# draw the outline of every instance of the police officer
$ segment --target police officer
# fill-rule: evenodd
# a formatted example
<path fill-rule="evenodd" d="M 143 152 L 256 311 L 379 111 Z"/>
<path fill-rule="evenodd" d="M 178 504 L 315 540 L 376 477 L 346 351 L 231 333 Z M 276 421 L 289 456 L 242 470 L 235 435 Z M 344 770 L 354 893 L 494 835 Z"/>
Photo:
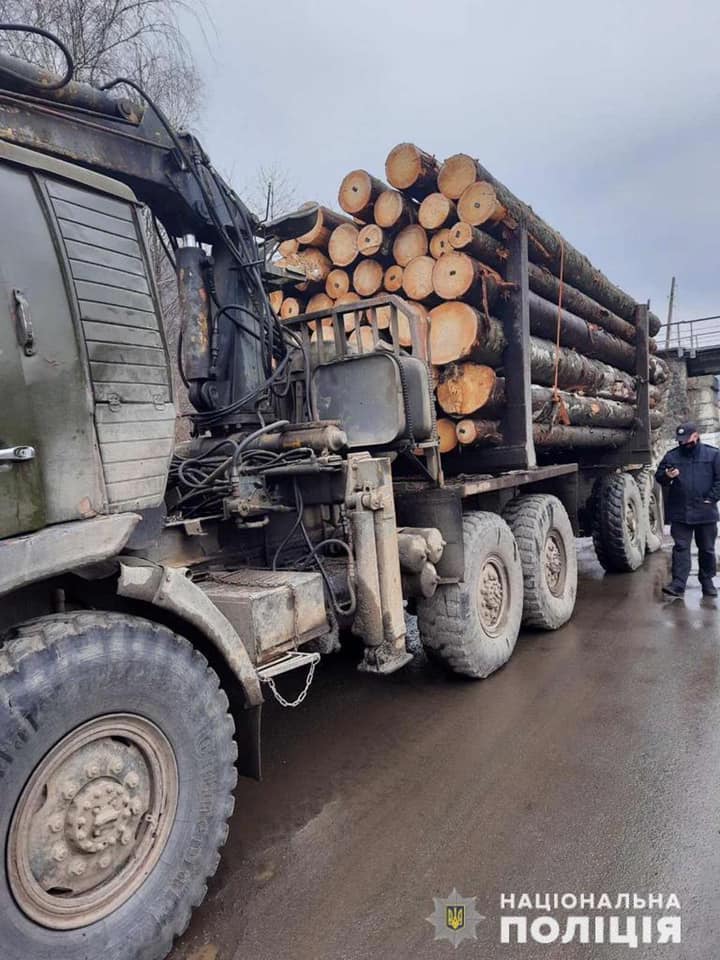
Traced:
<path fill-rule="evenodd" d="M 699 562 L 699 578 L 704 596 L 716 597 L 718 592 L 712 581 L 716 571 L 715 544 L 717 535 L 718 513 L 717 502 L 720 498 L 720 450 L 701 442 L 695 423 L 688 422 L 676 427 L 678 446 L 666 454 L 659 465 L 656 474 L 657 482 L 668 489 L 667 512 L 674 544 L 672 556 L 672 581 L 662 589 L 664 594 L 675 597 L 683 596 L 690 571 L 691 557 L 690 551 L 693 535 L 698 548 Z"/>

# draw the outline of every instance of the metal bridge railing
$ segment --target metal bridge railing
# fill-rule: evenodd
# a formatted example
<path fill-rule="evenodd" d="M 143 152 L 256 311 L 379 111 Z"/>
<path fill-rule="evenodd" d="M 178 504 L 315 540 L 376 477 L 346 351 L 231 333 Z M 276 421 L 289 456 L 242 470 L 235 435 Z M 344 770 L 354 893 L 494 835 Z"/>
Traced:
<path fill-rule="evenodd" d="M 695 354 L 699 350 L 720 347 L 720 315 L 673 322 L 669 325 L 665 324 L 658 335 L 658 345 L 661 349 L 670 350 L 677 349 Z"/>

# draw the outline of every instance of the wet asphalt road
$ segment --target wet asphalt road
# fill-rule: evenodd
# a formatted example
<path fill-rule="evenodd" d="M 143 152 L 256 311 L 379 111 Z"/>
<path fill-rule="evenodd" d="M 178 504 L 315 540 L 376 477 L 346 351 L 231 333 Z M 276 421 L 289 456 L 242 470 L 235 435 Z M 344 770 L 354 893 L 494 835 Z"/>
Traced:
<path fill-rule="evenodd" d="M 621 957 L 714 960 L 720 955 L 720 606 L 703 598 L 694 579 L 684 601 L 662 602 L 659 591 L 667 572 L 667 554 L 655 554 L 636 575 L 606 576 L 584 546 L 578 604 L 573 621 L 555 634 L 524 633 L 508 666 L 480 684 L 449 679 L 419 656 L 414 666 L 388 680 L 358 675 L 347 657 L 324 661 L 306 704 L 295 711 L 269 707 L 264 718 L 265 782 L 240 782 L 228 846 L 206 901 L 172 955 L 172 960 L 441 960 L 452 957 L 594 958 Z M 500 945 L 500 893 L 676 893 L 682 904 L 683 943 L 675 946 Z M 427 918 L 433 911 L 433 897 L 446 897 L 454 887 L 485 915 L 475 941 L 437 943 Z"/>

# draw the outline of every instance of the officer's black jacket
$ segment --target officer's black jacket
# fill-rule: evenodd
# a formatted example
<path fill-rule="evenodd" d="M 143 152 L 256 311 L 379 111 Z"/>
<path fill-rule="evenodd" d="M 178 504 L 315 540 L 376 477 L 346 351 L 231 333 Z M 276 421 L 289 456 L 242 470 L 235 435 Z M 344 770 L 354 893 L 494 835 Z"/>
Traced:
<path fill-rule="evenodd" d="M 680 447 L 668 451 L 659 464 L 656 474 L 658 483 L 668 488 L 666 519 L 671 522 L 680 522 L 690 524 L 712 523 L 718 521 L 718 511 L 717 502 L 720 498 L 720 450 L 699 442 L 691 454 L 685 454 Z M 666 476 L 665 471 L 669 468 L 677 468 L 680 472 L 678 477 L 672 479 Z"/>

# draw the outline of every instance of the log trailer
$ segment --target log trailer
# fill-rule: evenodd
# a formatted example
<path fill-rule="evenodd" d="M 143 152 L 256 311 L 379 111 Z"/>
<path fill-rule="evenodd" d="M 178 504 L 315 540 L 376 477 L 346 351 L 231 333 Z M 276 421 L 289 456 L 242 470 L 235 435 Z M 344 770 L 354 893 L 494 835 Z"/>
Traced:
<path fill-rule="evenodd" d="M 574 536 L 592 533 L 606 568 L 629 571 L 642 563 L 650 530 L 647 308 L 637 305 L 637 425 L 620 448 L 560 453 L 535 446 L 531 419 L 527 230 L 521 223 L 511 243 L 509 271 L 516 282 L 501 315 L 506 337 L 503 445 L 464 456 L 461 473 L 449 471 L 439 451 L 426 323 L 393 295 L 352 305 L 373 326 L 378 308 L 391 308 L 390 341 L 375 350 L 346 330 L 347 305 L 281 325 L 269 305 L 267 291 L 287 283 L 287 275 L 266 266 L 272 244 L 307 231 L 317 212 L 311 209 L 263 226 L 213 168 L 196 138 L 174 130 L 147 96 L 142 105 L 117 94 L 118 81 L 101 90 L 0 55 L 0 387 L 0 943 L 3 960 L 164 958 L 204 895 L 226 837 L 237 775 L 260 776 L 260 709 L 268 692 L 290 706 L 305 696 L 318 660 L 349 630 L 365 644 L 360 670 L 387 675 L 409 663 L 404 613 L 415 610 L 427 654 L 461 675 L 485 678 L 510 658 L 521 624 L 556 629 L 572 615 L 577 577 Z M 159 220 L 176 270 L 181 328 L 177 359 L 168 353 L 143 224 Z M 192 440 L 178 445 L 170 363 L 178 361 L 192 406 Z M 310 338 L 308 322 L 327 321 L 332 341 Z M 399 323 L 410 328 L 412 347 L 399 346 Z M 297 676 L 302 695 L 286 700 Z"/>

